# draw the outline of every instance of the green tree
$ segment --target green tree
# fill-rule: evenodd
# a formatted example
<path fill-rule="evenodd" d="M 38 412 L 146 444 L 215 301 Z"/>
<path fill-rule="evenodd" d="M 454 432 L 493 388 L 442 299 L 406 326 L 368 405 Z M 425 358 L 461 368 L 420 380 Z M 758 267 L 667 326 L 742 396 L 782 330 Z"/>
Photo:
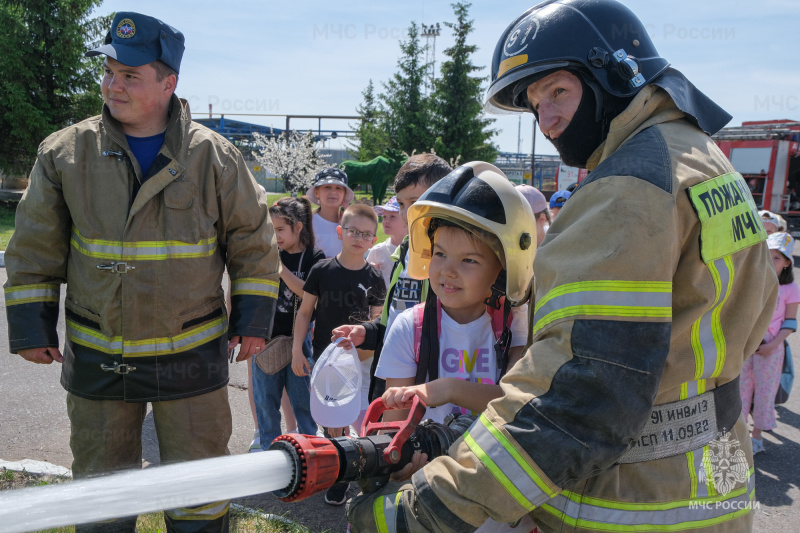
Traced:
<path fill-rule="evenodd" d="M 0 27 L 4 28 L 0 36 L 0 140 L 0 169 L 10 174 L 27 172 L 33 163 L 38 145 L 50 133 L 98 113 L 102 103 L 99 86 L 100 59 L 83 58 L 89 44 L 101 38 L 110 24 L 112 16 L 90 18 L 89 13 L 103 2 L 100 0 L 0 0 Z"/>
<path fill-rule="evenodd" d="M 477 160 L 492 162 L 497 158 L 497 148 L 489 141 L 498 132 L 488 127 L 495 121 L 484 116 L 482 102 L 483 90 L 482 85 L 486 78 L 472 75 L 483 68 L 472 64 L 471 56 L 478 48 L 474 45 L 467 44 L 467 38 L 473 29 L 473 21 L 468 19 L 469 3 L 459 2 L 452 5 L 456 19 L 456 23 L 444 22 L 445 25 L 453 30 L 455 41 L 453 46 L 444 50 L 444 55 L 450 58 L 441 65 L 441 78 L 435 82 L 435 89 L 433 95 L 434 118 L 436 138 L 433 146 L 437 154 L 447 160 L 456 159 L 459 155 L 461 162 Z"/>
<path fill-rule="evenodd" d="M 428 65 L 424 61 L 425 47 L 420 44 L 419 33 L 416 23 L 412 22 L 408 30 L 408 41 L 400 41 L 401 56 L 398 62 L 398 70 L 388 82 L 384 84 L 385 93 L 380 96 L 384 116 L 383 129 L 392 147 L 410 154 L 414 151 L 428 151 L 433 144 L 432 125 L 429 99 L 423 92 L 425 75 Z"/>
<path fill-rule="evenodd" d="M 362 118 L 358 127 L 355 131 L 355 138 L 357 143 L 349 142 L 348 153 L 358 161 L 363 162 L 369 161 L 385 152 L 389 144 L 383 125 L 383 115 L 378 105 L 374 91 L 374 84 L 370 78 L 368 86 L 362 93 L 364 100 L 355 110 Z"/>

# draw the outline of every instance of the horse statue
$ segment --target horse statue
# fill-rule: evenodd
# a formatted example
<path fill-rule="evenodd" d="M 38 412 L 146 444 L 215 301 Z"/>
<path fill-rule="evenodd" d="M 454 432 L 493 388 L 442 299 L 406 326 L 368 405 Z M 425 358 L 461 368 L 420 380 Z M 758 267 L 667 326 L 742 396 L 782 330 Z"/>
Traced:
<path fill-rule="evenodd" d="M 398 150 L 389 148 L 384 154 L 366 162 L 351 160 L 344 161 L 340 166 L 347 173 L 349 185 L 352 187 L 357 184 L 370 185 L 374 205 L 380 205 L 383 201 L 388 185 L 407 158 Z"/>

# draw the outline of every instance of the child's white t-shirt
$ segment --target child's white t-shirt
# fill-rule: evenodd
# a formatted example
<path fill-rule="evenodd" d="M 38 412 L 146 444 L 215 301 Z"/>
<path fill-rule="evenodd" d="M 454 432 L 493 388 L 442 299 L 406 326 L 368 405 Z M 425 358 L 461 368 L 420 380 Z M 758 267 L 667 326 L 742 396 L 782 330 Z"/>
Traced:
<path fill-rule="evenodd" d="M 455 377 L 477 383 L 494 384 L 499 380 L 500 370 L 498 369 L 494 347 L 496 341 L 489 314 L 485 312 L 478 320 L 465 324 L 459 324 L 448 315 L 443 308 L 441 320 L 439 370 L 439 377 Z M 401 312 L 386 334 L 383 350 L 374 375 L 382 378 L 407 378 L 416 376 L 417 370 L 414 336 L 414 308 Z M 524 346 L 527 339 L 527 305 L 512 309 L 513 318 L 511 326 L 512 337 L 511 346 Z M 429 407 L 425 416 L 442 424 L 445 417 L 452 412 L 468 414 L 468 411 L 452 404 L 448 404 L 433 408 Z"/>
<path fill-rule="evenodd" d="M 315 213 L 312 218 L 313 229 L 315 241 L 315 246 L 321 249 L 325 254 L 326 258 L 335 257 L 342 249 L 342 242 L 338 237 L 337 227 L 339 223 L 331 222 L 323 218 L 319 213 Z"/>
<path fill-rule="evenodd" d="M 397 282 L 391 295 L 387 295 L 387 299 L 391 298 L 389 306 L 388 317 L 386 327 L 387 334 L 399 314 L 406 310 L 414 307 L 422 301 L 422 290 L 424 281 L 411 278 L 408 275 L 409 254 L 407 250 L 403 269 L 400 273 Z M 387 290 L 391 287 L 387 283 Z"/>
<path fill-rule="evenodd" d="M 378 268 L 383 276 L 388 291 L 392 271 L 394 264 L 390 257 L 394 253 L 398 246 L 392 244 L 390 236 L 386 240 L 372 247 L 369 251 L 366 260 Z"/>

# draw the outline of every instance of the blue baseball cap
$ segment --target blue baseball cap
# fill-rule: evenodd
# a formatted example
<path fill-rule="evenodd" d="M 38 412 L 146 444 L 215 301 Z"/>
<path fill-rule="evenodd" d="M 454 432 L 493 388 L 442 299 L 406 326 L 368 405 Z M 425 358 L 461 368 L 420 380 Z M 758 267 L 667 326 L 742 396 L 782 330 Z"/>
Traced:
<path fill-rule="evenodd" d="M 184 49 L 184 36 L 180 31 L 153 17 L 132 12 L 117 12 L 114 18 L 110 29 L 105 38 L 103 45 L 85 53 L 86 58 L 101 55 L 106 55 L 127 66 L 136 67 L 144 65 L 160 60 L 178 73 Z"/>
<path fill-rule="evenodd" d="M 563 207 L 564 204 L 571 195 L 572 193 L 566 190 L 558 191 L 551 196 L 549 203 L 549 207 L 552 208 L 558 207 L 559 208 Z"/>

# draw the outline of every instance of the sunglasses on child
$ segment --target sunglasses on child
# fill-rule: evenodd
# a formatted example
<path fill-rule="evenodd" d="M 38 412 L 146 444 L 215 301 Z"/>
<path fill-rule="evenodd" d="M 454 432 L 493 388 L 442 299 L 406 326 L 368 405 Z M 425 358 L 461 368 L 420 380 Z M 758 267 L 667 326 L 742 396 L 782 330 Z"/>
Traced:
<path fill-rule="evenodd" d="M 352 228 L 343 227 L 347 235 L 353 238 L 367 240 L 365 241 L 370 241 L 375 238 L 376 234 L 369 232 L 362 232 Z"/>

